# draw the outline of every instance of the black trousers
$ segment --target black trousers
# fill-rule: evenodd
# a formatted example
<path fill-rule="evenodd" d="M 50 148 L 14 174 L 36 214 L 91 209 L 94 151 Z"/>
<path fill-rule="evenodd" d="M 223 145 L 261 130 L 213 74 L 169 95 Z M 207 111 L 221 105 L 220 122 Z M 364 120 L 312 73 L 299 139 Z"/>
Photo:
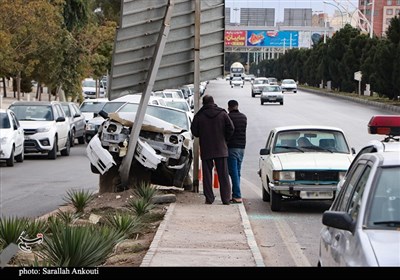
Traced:
<path fill-rule="evenodd" d="M 231 185 L 229 177 L 227 158 L 215 158 L 213 159 L 202 160 L 203 178 L 203 186 L 204 194 L 206 198 L 206 202 L 210 203 L 214 203 L 215 197 L 213 191 L 212 181 L 213 177 L 213 172 L 212 172 L 214 164 L 215 163 L 216 168 L 218 176 L 220 192 L 221 199 L 223 203 L 229 203 L 231 196 Z"/>

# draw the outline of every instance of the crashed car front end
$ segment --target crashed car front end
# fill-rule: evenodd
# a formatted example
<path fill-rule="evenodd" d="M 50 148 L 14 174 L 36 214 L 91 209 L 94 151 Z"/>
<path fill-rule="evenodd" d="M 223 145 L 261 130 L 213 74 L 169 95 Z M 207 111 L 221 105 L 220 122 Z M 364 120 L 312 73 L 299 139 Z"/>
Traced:
<path fill-rule="evenodd" d="M 190 133 L 180 128 L 162 120 L 148 115 L 146 115 L 138 139 L 134 155 L 134 159 L 151 172 L 151 183 L 156 184 L 170 186 L 182 187 L 190 169 L 192 160 L 192 139 Z M 111 156 L 117 166 L 121 164 L 122 160 L 127 153 L 129 141 L 135 115 L 134 113 L 109 113 L 109 117 L 100 127 L 97 137 L 101 144 L 102 149 L 107 151 Z M 88 145 L 88 156 L 91 162 L 102 175 L 108 170 L 102 166 L 110 166 L 110 163 L 100 163 L 94 159 L 89 154 L 93 155 L 93 150 L 100 150 L 95 146 L 96 140 L 92 140 Z M 105 151 L 98 151 L 97 154 L 103 154 Z"/>

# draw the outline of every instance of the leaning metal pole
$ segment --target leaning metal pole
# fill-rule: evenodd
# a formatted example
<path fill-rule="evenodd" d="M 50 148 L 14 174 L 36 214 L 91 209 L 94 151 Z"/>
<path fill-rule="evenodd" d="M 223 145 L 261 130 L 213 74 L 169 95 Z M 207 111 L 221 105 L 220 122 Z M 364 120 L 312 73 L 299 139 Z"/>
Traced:
<path fill-rule="evenodd" d="M 129 182 L 129 174 L 140 131 L 144 118 L 144 117 L 150 97 L 156 78 L 158 70 L 162 57 L 163 53 L 170 29 L 170 25 L 171 21 L 174 3 L 174 0 L 169 0 L 168 2 L 163 24 L 160 31 L 160 35 L 157 42 L 154 57 L 150 66 L 144 92 L 141 97 L 140 104 L 138 110 L 136 114 L 134 123 L 133 128 L 130 135 L 130 142 L 128 146 L 128 150 L 126 155 L 123 159 L 119 171 L 121 178 L 121 183 L 123 187 L 127 186 Z"/>
<path fill-rule="evenodd" d="M 199 110 L 200 92 L 199 94 L 200 76 L 200 35 L 201 13 L 200 0 L 195 0 L 195 38 L 194 59 L 195 57 L 194 64 L 194 110 L 196 114 Z M 196 137 L 194 140 L 194 147 L 193 145 L 194 152 L 193 159 L 194 157 L 193 164 L 193 192 L 199 192 L 199 139 Z"/>

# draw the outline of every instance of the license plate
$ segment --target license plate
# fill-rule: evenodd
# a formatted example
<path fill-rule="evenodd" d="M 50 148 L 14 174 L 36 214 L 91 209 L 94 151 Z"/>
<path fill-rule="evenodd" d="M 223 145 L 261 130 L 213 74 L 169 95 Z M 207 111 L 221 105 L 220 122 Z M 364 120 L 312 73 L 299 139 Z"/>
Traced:
<path fill-rule="evenodd" d="M 333 192 L 319 192 L 305 191 L 301 191 L 300 193 L 300 197 L 304 199 L 332 199 L 333 197 Z"/>

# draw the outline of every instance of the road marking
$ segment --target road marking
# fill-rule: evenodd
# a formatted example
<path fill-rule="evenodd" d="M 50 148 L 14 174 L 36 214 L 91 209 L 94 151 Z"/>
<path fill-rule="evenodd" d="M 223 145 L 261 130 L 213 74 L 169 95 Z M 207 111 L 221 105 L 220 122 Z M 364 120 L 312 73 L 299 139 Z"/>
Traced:
<path fill-rule="evenodd" d="M 304 255 L 300 245 L 294 233 L 291 229 L 288 223 L 284 220 L 278 217 L 272 219 L 271 215 L 262 215 L 264 218 L 272 220 L 275 224 L 282 239 L 293 260 L 297 266 L 312 266 L 305 255 Z M 249 181 L 243 178 L 240 179 L 255 193 L 261 198 L 261 189 L 260 191 L 261 186 L 259 187 L 255 185 Z"/>

